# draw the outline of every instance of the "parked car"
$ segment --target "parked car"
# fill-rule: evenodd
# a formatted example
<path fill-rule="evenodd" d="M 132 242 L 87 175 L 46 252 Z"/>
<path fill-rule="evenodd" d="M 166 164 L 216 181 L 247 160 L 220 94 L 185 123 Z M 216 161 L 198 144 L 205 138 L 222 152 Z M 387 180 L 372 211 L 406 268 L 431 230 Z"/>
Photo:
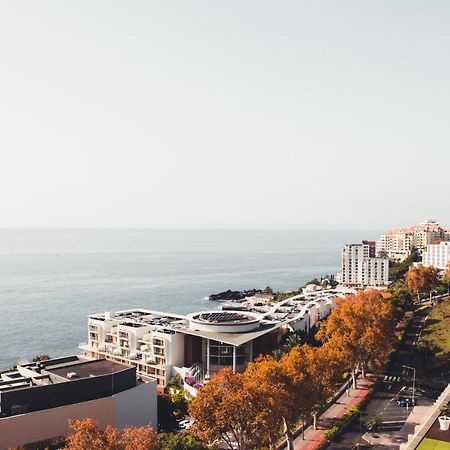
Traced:
<path fill-rule="evenodd" d="M 396 401 L 398 406 L 402 407 L 406 407 L 411 408 L 415 406 L 416 405 L 416 401 L 411 398 L 402 398 L 404 399 L 399 399 Z"/>
<path fill-rule="evenodd" d="M 184 419 L 179 422 L 179 426 L 184 429 L 188 429 L 192 424 L 192 422 L 188 419 Z"/>

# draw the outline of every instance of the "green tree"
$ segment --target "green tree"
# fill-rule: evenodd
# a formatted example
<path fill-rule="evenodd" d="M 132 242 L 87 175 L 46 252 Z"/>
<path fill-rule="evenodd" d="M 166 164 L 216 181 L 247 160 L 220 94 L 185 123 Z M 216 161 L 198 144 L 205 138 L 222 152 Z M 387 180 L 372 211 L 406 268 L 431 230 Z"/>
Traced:
<path fill-rule="evenodd" d="M 379 428 L 382 423 L 382 418 L 379 416 L 369 416 L 364 422 L 364 424 L 367 430 L 370 431 L 374 431 Z"/>
<path fill-rule="evenodd" d="M 174 409 L 173 414 L 174 414 L 176 418 L 181 418 L 185 416 L 187 414 L 188 410 L 188 405 L 189 403 L 187 399 L 183 390 L 179 390 L 174 392 L 171 394 L 171 400 L 174 406 Z"/>
<path fill-rule="evenodd" d="M 188 432 L 180 432 L 178 433 L 162 433 L 158 435 L 158 442 L 160 450 L 208 450 L 212 448 L 192 434 Z"/>
<path fill-rule="evenodd" d="M 302 337 L 299 333 L 295 332 L 291 333 L 285 338 L 283 343 L 282 343 L 280 348 L 282 352 L 282 354 L 287 353 L 292 349 L 295 347 L 302 345 L 304 341 Z"/>
<path fill-rule="evenodd" d="M 178 372 L 177 374 L 171 377 L 167 385 L 167 388 L 170 390 L 176 390 L 181 388 L 182 384 L 182 378 L 180 374 Z"/>
<path fill-rule="evenodd" d="M 406 307 L 411 304 L 413 300 L 413 296 L 411 292 L 406 285 L 402 282 L 398 282 L 395 287 L 391 292 L 392 296 L 391 302 L 395 307 L 404 309 Z"/>
<path fill-rule="evenodd" d="M 393 262 L 395 261 L 390 262 L 389 275 L 389 279 L 393 281 L 401 280 L 405 276 L 408 271 L 409 267 L 415 262 L 420 262 L 421 258 L 420 253 L 414 248 L 411 253 L 404 261 L 400 262 Z"/>

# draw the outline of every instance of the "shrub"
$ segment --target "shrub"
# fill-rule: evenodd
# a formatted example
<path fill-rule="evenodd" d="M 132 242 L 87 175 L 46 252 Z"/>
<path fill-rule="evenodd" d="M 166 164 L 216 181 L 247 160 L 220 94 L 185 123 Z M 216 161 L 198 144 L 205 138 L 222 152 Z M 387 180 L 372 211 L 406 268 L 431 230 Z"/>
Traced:
<path fill-rule="evenodd" d="M 162 433 L 158 435 L 158 442 L 161 450 L 207 450 L 211 448 L 207 444 L 200 440 L 196 437 L 188 432 L 180 432 L 178 433 Z"/>
<path fill-rule="evenodd" d="M 333 440 L 346 426 L 352 419 L 355 415 L 359 414 L 360 409 L 358 405 L 349 409 L 346 414 L 336 421 L 333 427 L 328 430 L 324 433 L 324 437 L 329 441 Z"/>
<path fill-rule="evenodd" d="M 375 431 L 381 425 L 382 421 L 381 417 L 379 416 L 369 416 L 364 422 L 364 424 L 367 430 L 370 431 Z"/>
<path fill-rule="evenodd" d="M 336 425 L 331 428 L 325 431 L 324 436 L 328 441 L 332 441 L 337 435 L 341 430 L 342 429 L 338 426 Z"/>

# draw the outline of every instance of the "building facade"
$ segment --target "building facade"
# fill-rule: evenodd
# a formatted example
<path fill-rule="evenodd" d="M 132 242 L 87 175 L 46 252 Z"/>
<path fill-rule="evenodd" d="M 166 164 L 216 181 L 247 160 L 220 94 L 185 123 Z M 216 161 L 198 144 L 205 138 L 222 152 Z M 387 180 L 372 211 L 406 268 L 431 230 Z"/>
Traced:
<path fill-rule="evenodd" d="M 69 433 L 69 421 L 87 418 L 92 418 L 103 428 L 109 425 L 120 428 L 151 425 L 157 429 L 157 409 L 156 382 L 137 383 L 136 368 L 105 360 L 91 360 L 75 356 L 34 363 L 19 365 L 13 370 L 0 373 L 0 448 L 14 448 L 26 445 L 31 446 L 47 440 L 61 437 Z"/>
<path fill-rule="evenodd" d="M 410 253 L 413 248 L 421 250 L 426 248 L 430 244 L 440 241 L 446 241 L 450 240 L 450 234 L 449 230 L 442 228 L 435 220 L 428 220 L 428 221 L 420 224 L 402 228 L 398 228 L 390 230 L 381 236 L 377 244 L 377 252 L 387 254 L 390 252 L 406 252 Z"/>
<path fill-rule="evenodd" d="M 432 244 L 428 245 L 422 256 L 422 264 L 425 266 L 431 266 L 436 268 L 440 270 L 444 270 L 448 268 L 448 265 L 450 261 L 450 242 L 444 241 L 437 244 Z"/>
<path fill-rule="evenodd" d="M 317 321 L 326 317 L 332 309 L 335 299 L 352 291 L 342 292 L 327 290 L 306 295 L 297 295 L 278 303 L 272 303 L 268 300 L 251 298 L 243 302 L 224 304 L 221 310 L 199 312 L 185 316 L 139 309 L 92 315 L 88 321 L 88 342 L 79 345 L 86 357 L 93 358 L 102 358 L 136 366 L 138 376 L 144 379 L 157 379 L 158 391 L 163 391 L 171 377 L 176 374 L 180 374 L 188 391 L 195 395 L 195 390 L 223 367 L 229 367 L 236 371 L 242 371 L 250 361 L 254 360 L 258 355 L 271 352 L 279 342 L 282 336 L 289 331 L 309 331 Z"/>
<path fill-rule="evenodd" d="M 371 287 L 383 286 L 388 283 L 389 273 L 389 259 L 384 257 L 376 257 L 376 245 L 374 241 L 362 241 L 362 244 L 348 244 L 343 247 L 342 254 L 340 281 L 344 286 L 355 287 Z"/>

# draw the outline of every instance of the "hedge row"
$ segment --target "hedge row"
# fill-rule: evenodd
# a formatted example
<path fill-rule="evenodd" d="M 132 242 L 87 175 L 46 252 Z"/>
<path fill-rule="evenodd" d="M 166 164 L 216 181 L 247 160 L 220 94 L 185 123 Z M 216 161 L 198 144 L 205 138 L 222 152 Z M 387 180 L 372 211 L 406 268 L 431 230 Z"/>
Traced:
<path fill-rule="evenodd" d="M 351 422 L 355 415 L 359 414 L 361 409 L 360 405 L 356 405 L 358 406 L 353 407 L 348 410 L 346 414 L 336 421 L 334 425 L 324 433 L 324 436 L 327 441 L 331 441 Z"/>

